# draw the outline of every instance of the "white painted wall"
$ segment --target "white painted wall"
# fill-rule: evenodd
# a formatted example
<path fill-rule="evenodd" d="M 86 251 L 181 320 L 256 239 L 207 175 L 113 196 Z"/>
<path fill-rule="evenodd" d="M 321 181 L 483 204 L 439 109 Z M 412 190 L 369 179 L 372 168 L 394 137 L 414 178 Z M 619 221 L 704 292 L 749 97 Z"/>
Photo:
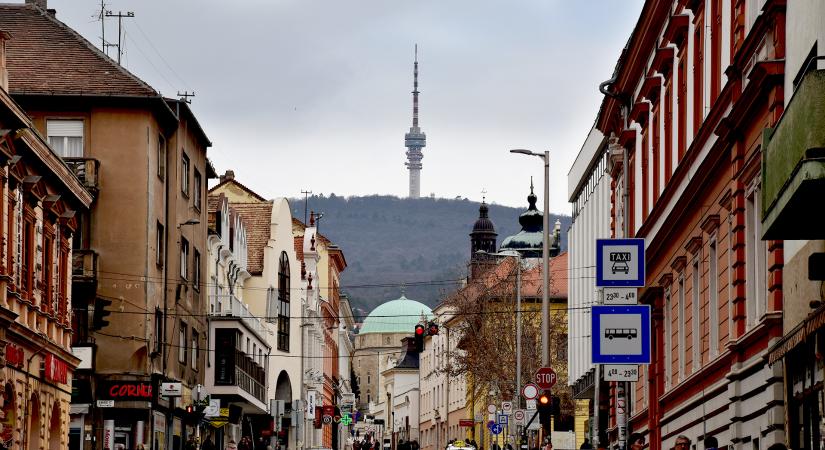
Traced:
<path fill-rule="evenodd" d="M 586 181 L 595 173 L 601 176 L 593 192 L 573 221 L 568 233 L 569 263 L 569 300 L 570 310 L 568 316 L 569 337 L 568 342 L 568 381 L 571 385 L 587 374 L 594 367 L 591 363 L 590 314 L 586 308 L 592 305 L 597 296 L 595 285 L 595 239 L 610 237 L 610 178 L 604 171 L 604 165 L 600 166 L 598 162 L 606 148 L 601 133 L 594 128 L 588 136 L 568 176 L 568 185 L 574 188 L 584 181 L 583 188 L 570 193 L 570 201 L 574 203 L 587 187 Z"/>

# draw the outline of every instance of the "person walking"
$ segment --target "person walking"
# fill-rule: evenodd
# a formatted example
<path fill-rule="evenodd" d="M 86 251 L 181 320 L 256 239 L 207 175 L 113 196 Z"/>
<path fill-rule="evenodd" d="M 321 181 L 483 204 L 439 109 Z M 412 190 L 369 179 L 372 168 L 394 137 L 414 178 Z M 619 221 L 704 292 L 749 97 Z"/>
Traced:
<path fill-rule="evenodd" d="M 593 447 L 588 438 L 585 438 L 584 441 L 580 447 L 580 450 L 591 450 L 594 448 Z"/>

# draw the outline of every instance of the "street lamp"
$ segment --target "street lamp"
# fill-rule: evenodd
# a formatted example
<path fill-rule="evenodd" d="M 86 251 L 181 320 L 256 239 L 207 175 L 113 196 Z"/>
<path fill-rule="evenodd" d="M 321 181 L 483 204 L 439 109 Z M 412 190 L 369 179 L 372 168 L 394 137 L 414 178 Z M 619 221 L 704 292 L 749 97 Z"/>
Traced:
<path fill-rule="evenodd" d="M 542 315 L 541 326 L 542 338 L 541 359 L 543 367 L 549 367 L 549 258 L 549 151 L 545 151 L 541 153 L 534 152 L 526 149 L 511 149 L 510 153 L 539 157 L 543 159 L 544 165 L 544 197 L 543 220 L 542 274 L 543 278 L 542 291 Z"/>

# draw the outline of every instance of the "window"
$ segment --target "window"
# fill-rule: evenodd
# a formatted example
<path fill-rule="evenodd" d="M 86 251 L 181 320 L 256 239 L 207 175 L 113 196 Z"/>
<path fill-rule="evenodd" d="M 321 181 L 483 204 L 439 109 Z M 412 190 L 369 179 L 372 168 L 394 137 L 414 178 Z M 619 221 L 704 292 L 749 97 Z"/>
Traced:
<path fill-rule="evenodd" d="M 711 359 L 718 355 L 719 340 L 718 281 L 717 256 L 717 248 L 716 237 L 712 236 L 709 247 L 708 288 L 709 328 L 709 353 Z"/>
<path fill-rule="evenodd" d="M 62 120 L 47 120 L 47 132 L 49 144 L 56 154 L 64 158 L 78 158 L 83 157 L 83 120 Z"/>
<path fill-rule="evenodd" d="M 49 305 L 51 313 L 55 313 L 58 311 L 59 303 L 57 297 L 53 295 L 53 272 L 54 240 L 53 235 L 49 232 L 44 234 L 43 254 L 43 297 L 44 295 L 43 302 L 44 306 Z"/>
<path fill-rule="evenodd" d="M 201 274 L 200 267 L 201 265 L 200 254 L 198 250 L 194 248 L 193 259 L 194 257 L 193 264 L 193 288 L 198 291 L 201 279 Z"/>
<path fill-rule="evenodd" d="M 184 195 L 189 196 L 190 192 L 190 182 L 189 178 L 190 162 L 188 157 L 184 152 L 182 156 L 181 167 L 181 190 Z"/>
<path fill-rule="evenodd" d="M 765 241 L 761 241 L 761 219 L 760 215 L 761 195 L 759 183 L 760 176 L 758 174 L 747 191 L 745 210 L 746 256 L 746 312 L 748 329 L 760 321 L 766 311 L 767 275 L 766 263 L 767 251 Z"/>
<path fill-rule="evenodd" d="M 692 367 L 694 372 L 699 369 L 701 360 L 701 339 L 700 334 L 702 318 L 700 304 L 700 283 L 699 264 L 698 259 L 695 259 L 692 265 L 692 343 L 693 349 L 692 356 L 693 362 Z"/>
<path fill-rule="evenodd" d="M 665 338 L 664 347 L 665 375 L 665 387 L 670 388 L 672 377 L 672 367 L 673 359 L 672 354 L 673 350 L 672 343 L 672 321 L 673 317 L 671 295 L 669 286 L 665 291 L 664 298 L 665 303 L 664 308 L 664 340 Z"/>
<path fill-rule="evenodd" d="M 199 345 L 199 333 L 193 329 L 191 343 L 192 341 L 191 350 L 192 348 L 191 362 L 193 369 L 198 370 Z"/>
<path fill-rule="evenodd" d="M 678 328 L 678 341 L 679 349 L 686 349 L 685 312 L 685 297 L 684 293 L 685 285 L 683 276 L 680 276 L 678 283 L 678 314 L 677 318 Z M 678 375 L 678 380 L 680 381 L 684 379 L 685 373 L 685 352 L 683 351 L 679 354 Z"/>
<path fill-rule="evenodd" d="M 179 362 L 182 364 L 186 364 L 187 358 L 187 327 L 186 323 L 182 322 L 180 323 L 179 338 L 179 346 L 178 350 L 179 358 Z"/>
<path fill-rule="evenodd" d="M 153 353 L 160 354 L 162 350 L 163 334 L 163 326 L 164 320 L 162 311 L 158 308 L 156 308 L 155 313 L 155 321 L 154 346 Z"/>
<path fill-rule="evenodd" d="M 185 238 L 181 237 L 180 267 L 180 276 L 184 279 L 188 279 L 188 265 L 189 247 L 189 243 Z"/>
<path fill-rule="evenodd" d="M 33 284 L 34 264 L 34 224 L 32 218 L 26 217 L 23 222 L 24 223 L 22 239 L 21 279 L 21 288 L 26 298 L 31 298 Z"/>
<path fill-rule="evenodd" d="M 164 226 L 158 221 L 156 232 L 156 264 L 162 267 L 164 262 L 164 243 L 165 239 L 164 232 Z"/>
<path fill-rule="evenodd" d="M 197 168 L 194 172 L 193 200 L 194 207 L 200 210 L 202 206 L 201 202 L 202 196 L 201 192 L 202 186 L 201 175 Z"/>
<path fill-rule="evenodd" d="M 157 166 L 157 175 L 161 180 L 165 180 L 166 164 L 166 143 L 165 138 L 161 135 L 158 136 L 157 151 L 157 157 L 158 161 Z"/>
<path fill-rule="evenodd" d="M 278 278 L 278 302 L 279 306 L 278 317 L 278 350 L 288 352 L 289 350 L 290 326 L 290 270 L 288 257 L 286 252 L 282 252 L 279 263 Z"/>
<path fill-rule="evenodd" d="M 704 76 L 704 19 L 701 12 L 695 23 L 695 29 L 693 43 L 694 48 L 693 61 L 694 65 L 693 70 L 693 97 L 693 136 L 695 137 L 702 123 L 704 116 Z"/>

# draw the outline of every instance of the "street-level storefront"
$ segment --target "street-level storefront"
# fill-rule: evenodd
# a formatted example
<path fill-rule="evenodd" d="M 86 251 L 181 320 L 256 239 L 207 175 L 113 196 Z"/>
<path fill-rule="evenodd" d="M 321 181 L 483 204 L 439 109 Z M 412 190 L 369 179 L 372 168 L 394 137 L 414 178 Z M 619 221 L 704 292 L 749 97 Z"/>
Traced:
<path fill-rule="evenodd" d="M 10 327 L 0 334 L 0 426 L 0 448 L 11 450 L 42 448 L 52 450 L 64 449 L 68 446 L 69 428 L 69 406 L 71 394 L 70 380 L 73 367 L 77 362 L 71 354 L 48 342 L 40 335 L 36 335 L 6 320 L 1 320 L 0 328 Z M 12 317 L 7 309 L 0 307 L 0 313 L 5 319 Z"/>
<path fill-rule="evenodd" d="M 825 327 L 825 308 L 821 307 L 790 331 L 773 346 L 768 356 L 769 364 L 773 365 L 782 364 L 784 371 L 786 403 L 786 430 L 788 434 L 789 448 L 812 450 L 819 450 L 825 448 L 825 424 L 823 420 L 825 413 L 825 391 L 822 386 L 825 381 Z"/>

